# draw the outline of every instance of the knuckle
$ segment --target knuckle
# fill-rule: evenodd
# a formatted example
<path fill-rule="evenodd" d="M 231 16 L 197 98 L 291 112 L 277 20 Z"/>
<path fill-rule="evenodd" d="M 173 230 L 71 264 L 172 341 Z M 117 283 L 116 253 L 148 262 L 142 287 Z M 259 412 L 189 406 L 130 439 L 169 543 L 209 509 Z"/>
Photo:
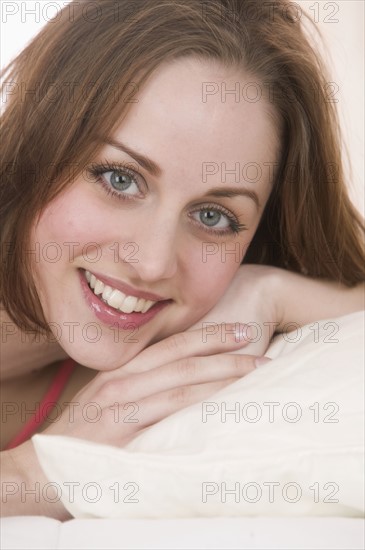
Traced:
<path fill-rule="evenodd" d="M 170 401 L 175 403 L 176 402 L 180 404 L 183 403 L 187 403 L 189 400 L 190 394 L 190 390 L 189 386 L 182 386 L 175 388 L 171 391 L 169 395 Z"/>
<path fill-rule="evenodd" d="M 253 362 L 250 357 L 242 354 L 232 354 L 233 364 L 234 370 L 236 370 L 239 372 L 252 370 L 255 368 Z"/>
<path fill-rule="evenodd" d="M 121 395 L 125 396 L 128 392 L 129 386 L 128 382 L 124 379 L 123 382 L 114 380 L 105 381 L 99 390 L 98 395 L 99 398 L 103 403 L 108 404 L 116 400 L 120 400 Z"/>
<path fill-rule="evenodd" d="M 246 366 L 246 362 L 244 356 L 237 354 L 235 354 L 231 357 L 233 357 L 233 365 L 235 370 L 240 371 L 242 370 L 243 369 L 241 368 Z"/>
<path fill-rule="evenodd" d="M 178 361 L 176 367 L 178 374 L 181 378 L 185 380 L 187 379 L 191 379 L 195 377 L 197 368 L 197 361 L 195 358 L 191 357 L 187 357 Z"/>
<path fill-rule="evenodd" d="M 184 349 L 187 345 L 187 338 L 185 333 L 177 333 L 177 334 L 170 336 L 166 341 L 166 346 L 169 352 L 170 351 L 176 351 L 180 349 Z"/>

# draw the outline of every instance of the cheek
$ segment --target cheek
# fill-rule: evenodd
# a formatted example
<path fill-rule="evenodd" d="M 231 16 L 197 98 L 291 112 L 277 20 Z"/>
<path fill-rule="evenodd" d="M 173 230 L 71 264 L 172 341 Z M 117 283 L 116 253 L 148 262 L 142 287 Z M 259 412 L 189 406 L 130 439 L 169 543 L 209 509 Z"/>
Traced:
<path fill-rule="evenodd" d="M 191 255 L 189 263 L 190 267 L 190 289 L 188 289 L 190 298 L 190 303 L 194 302 L 201 310 L 213 307 L 225 292 L 241 264 L 241 256 L 238 254 L 227 254 L 224 244 L 219 245 L 211 243 L 203 243 L 200 250 Z M 229 247 L 234 249 L 234 246 Z"/>
<path fill-rule="evenodd" d="M 104 212 L 97 200 L 85 192 L 82 185 L 75 185 L 65 192 L 46 207 L 32 233 L 32 247 L 37 250 L 40 263 L 55 263 L 59 266 L 80 259 L 88 262 L 100 256 L 104 243 L 110 243 L 111 235 L 108 235 L 108 228 L 112 227 L 111 223 L 105 224 L 106 217 L 110 222 L 110 216 Z M 57 256 L 60 261 L 53 261 Z"/>
<path fill-rule="evenodd" d="M 61 245 L 64 242 L 70 242 L 74 243 L 83 239 L 86 236 L 88 228 L 90 231 L 90 205 L 82 200 L 76 192 L 69 191 L 51 203 L 44 211 L 37 227 L 37 234 L 41 240 L 48 239 L 53 239 Z"/>

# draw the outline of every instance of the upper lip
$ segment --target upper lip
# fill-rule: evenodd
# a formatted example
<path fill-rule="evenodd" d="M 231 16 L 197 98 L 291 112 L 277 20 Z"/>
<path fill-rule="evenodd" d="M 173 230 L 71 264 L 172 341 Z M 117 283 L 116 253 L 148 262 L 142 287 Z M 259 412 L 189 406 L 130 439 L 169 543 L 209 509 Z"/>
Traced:
<path fill-rule="evenodd" d="M 88 271 L 105 284 L 111 287 L 120 291 L 129 296 L 134 296 L 140 298 L 153 301 L 164 301 L 168 299 L 156 294 L 136 289 L 129 285 L 125 283 L 111 277 L 103 275 L 93 271 Z"/>

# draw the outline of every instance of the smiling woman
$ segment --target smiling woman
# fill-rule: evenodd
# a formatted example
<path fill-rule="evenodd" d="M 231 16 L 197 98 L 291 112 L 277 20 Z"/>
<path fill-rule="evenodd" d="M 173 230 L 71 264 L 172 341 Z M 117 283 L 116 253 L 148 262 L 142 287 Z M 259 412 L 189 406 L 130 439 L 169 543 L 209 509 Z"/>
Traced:
<path fill-rule="evenodd" d="M 270 168 L 276 163 L 279 141 L 268 103 L 264 101 L 251 104 L 223 103 L 219 97 L 213 98 L 209 105 L 200 101 L 203 82 L 224 78 L 229 85 L 240 75 L 227 73 L 210 62 L 198 61 L 189 57 L 165 64 L 157 70 L 138 95 L 138 99 L 114 133 L 112 145 L 106 144 L 93 155 L 91 165 L 43 209 L 32 232 L 30 250 L 35 249 L 37 242 L 43 251 L 51 241 L 63 246 L 61 260 L 51 264 L 43 254 L 34 266 L 38 292 L 46 319 L 62 326 L 68 321 L 78 321 L 83 326 L 97 317 L 101 322 L 102 337 L 93 347 L 92 359 L 88 342 L 61 337 L 60 342 L 64 350 L 81 363 L 100 369 L 116 368 L 120 363 L 121 353 L 125 362 L 152 341 L 187 329 L 217 303 L 240 265 L 231 253 L 223 263 L 219 254 L 212 255 L 208 262 L 202 262 L 202 245 L 210 242 L 247 248 L 255 233 L 271 189 Z M 202 162 L 213 158 L 220 165 L 233 165 L 237 159 L 246 166 L 252 159 L 263 168 L 260 180 L 250 185 L 240 179 L 234 186 L 223 183 L 220 171 L 210 175 L 208 182 L 202 182 Z M 109 325 L 128 330 L 132 323 L 138 330 L 138 342 L 122 349 Z M 96 243 L 103 255 L 97 265 L 88 265 L 82 252 L 90 242 Z M 93 293 L 85 282 L 85 268 L 95 276 Z M 71 259 L 66 256 L 66 245 L 76 240 Z M 131 258 L 127 243 L 134 243 L 135 249 Z M 148 298 L 149 302 L 137 305 L 137 298 Z M 253 192 L 258 203 L 251 199 Z M 84 306 L 85 297 L 90 309 Z M 108 285 L 106 277 L 113 278 Z"/>
<path fill-rule="evenodd" d="M 301 324 L 328 316 L 345 314 L 362 308 L 362 283 L 365 278 L 362 221 L 349 200 L 343 176 L 338 128 L 333 104 L 326 101 L 326 72 L 285 0 L 280 1 L 274 14 L 266 2 L 253 18 L 251 1 L 234 0 L 210 1 L 208 14 L 196 0 L 146 0 L 131 19 L 128 1 L 75 1 L 72 19 L 65 8 L 5 70 L 5 88 L 12 90 L 2 121 L 1 211 L 3 256 L 0 293 L 6 338 L 2 375 L 15 402 L 39 402 L 61 359 L 71 357 L 76 365 L 63 396 L 65 408 L 57 424 L 38 423 L 37 429 L 122 446 L 139 432 L 185 406 L 201 400 L 255 368 L 254 356 L 265 354 L 272 333 L 247 350 L 251 355 L 230 355 L 251 340 L 247 321 L 271 324 L 280 332 L 290 320 Z M 44 479 L 30 440 L 2 454 L 6 473 L 20 479 Z M 6 513 L 45 513 L 58 517 L 67 516 L 60 503 L 25 503 L 15 496 L 7 501 Z M 115 425 L 112 406 L 137 401 L 143 413 L 138 424 Z M 104 411 L 97 429 L 79 412 L 69 420 L 70 399 L 82 403 L 96 403 Z M 222 325 L 207 340 L 202 321 L 210 311 Z M 12 419 L 2 445 L 9 447 L 22 422 Z M 28 331 L 34 331 L 35 341 L 25 339 Z"/>

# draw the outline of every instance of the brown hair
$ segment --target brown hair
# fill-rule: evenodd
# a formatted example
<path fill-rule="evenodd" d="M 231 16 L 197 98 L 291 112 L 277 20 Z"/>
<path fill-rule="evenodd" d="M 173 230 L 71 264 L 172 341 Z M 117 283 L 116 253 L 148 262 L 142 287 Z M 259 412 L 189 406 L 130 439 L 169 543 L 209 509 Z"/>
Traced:
<path fill-rule="evenodd" d="M 269 264 L 341 282 L 349 286 L 365 279 L 362 220 L 350 201 L 343 177 L 339 129 L 334 104 L 328 101 L 326 71 L 307 39 L 298 15 L 287 0 L 277 0 L 274 5 L 246 0 L 212 0 L 203 3 L 196 0 L 145 0 L 135 3 L 136 13 L 130 14 L 131 2 L 123 0 L 80 0 L 64 8 L 36 37 L 4 71 L 4 88 L 7 106 L 2 118 L 1 215 L 3 226 L 0 300 L 14 322 L 24 328 L 48 331 L 31 274 L 30 254 L 26 253 L 31 226 L 45 205 L 70 183 L 97 150 L 98 135 L 109 135 L 133 102 L 133 90 L 139 88 L 161 63 L 186 56 L 218 60 L 224 65 L 235 67 L 257 77 L 268 92 L 282 125 L 282 154 L 276 173 L 273 189 L 258 229 L 243 262 Z"/>

